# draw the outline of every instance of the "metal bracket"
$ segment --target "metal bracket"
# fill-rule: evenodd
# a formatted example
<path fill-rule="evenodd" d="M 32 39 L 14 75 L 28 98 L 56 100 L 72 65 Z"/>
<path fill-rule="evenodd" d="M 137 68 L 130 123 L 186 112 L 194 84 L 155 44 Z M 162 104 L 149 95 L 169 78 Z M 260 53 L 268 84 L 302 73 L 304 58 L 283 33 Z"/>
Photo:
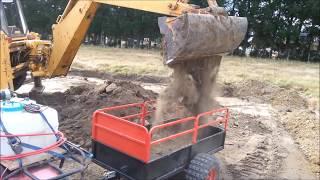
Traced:
<path fill-rule="evenodd" d="M 103 175 L 102 180 L 108 180 L 116 177 L 116 171 L 111 171 L 105 170 L 107 171 L 104 171 Z"/>

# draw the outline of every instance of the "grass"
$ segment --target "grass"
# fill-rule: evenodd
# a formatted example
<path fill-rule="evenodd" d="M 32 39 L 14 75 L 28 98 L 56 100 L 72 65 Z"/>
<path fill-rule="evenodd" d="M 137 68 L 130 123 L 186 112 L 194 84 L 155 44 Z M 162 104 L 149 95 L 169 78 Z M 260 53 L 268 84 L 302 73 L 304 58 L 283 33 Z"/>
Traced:
<path fill-rule="evenodd" d="M 306 96 L 316 98 L 319 102 L 319 75 L 320 63 L 306 63 L 294 61 L 277 60 L 233 57 L 229 56 L 225 56 L 223 59 L 219 74 L 219 82 L 235 82 L 247 79 L 254 79 L 263 81 L 267 81 L 282 87 L 293 88 L 303 92 Z M 163 65 L 160 51 L 151 50 L 108 48 L 91 46 L 82 46 L 77 55 L 73 67 L 83 69 L 122 74 L 131 74 L 150 75 L 166 77 L 170 75 L 171 70 Z"/>
<path fill-rule="evenodd" d="M 160 51 L 150 50 L 128 49 L 113 48 L 109 48 L 90 46 L 83 46 L 78 53 L 73 64 L 73 67 L 82 69 L 95 70 L 106 72 L 121 74 L 134 74 L 145 75 L 166 76 L 170 76 L 170 71 L 167 67 L 163 66 Z"/>
<path fill-rule="evenodd" d="M 319 99 L 319 75 L 320 63 L 307 63 L 295 61 L 275 60 L 265 59 L 247 58 L 231 57 L 227 56 L 223 58 L 223 59 L 220 71 L 220 80 L 228 82 L 233 82 L 242 80 L 247 79 L 253 79 L 270 82 L 281 87 L 294 88 L 305 93 L 305 95 L 313 97 Z"/>

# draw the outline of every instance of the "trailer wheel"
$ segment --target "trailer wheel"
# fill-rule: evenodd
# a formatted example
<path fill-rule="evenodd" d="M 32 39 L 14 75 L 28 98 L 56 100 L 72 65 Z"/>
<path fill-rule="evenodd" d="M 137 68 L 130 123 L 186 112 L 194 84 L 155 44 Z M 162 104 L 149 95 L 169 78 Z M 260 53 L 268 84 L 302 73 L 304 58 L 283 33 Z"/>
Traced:
<path fill-rule="evenodd" d="M 215 156 L 204 153 L 201 153 L 197 155 L 191 161 L 186 172 L 186 179 L 189 180 L 219 180 L 220 172 L 220 165 L 219 161 Z"/>

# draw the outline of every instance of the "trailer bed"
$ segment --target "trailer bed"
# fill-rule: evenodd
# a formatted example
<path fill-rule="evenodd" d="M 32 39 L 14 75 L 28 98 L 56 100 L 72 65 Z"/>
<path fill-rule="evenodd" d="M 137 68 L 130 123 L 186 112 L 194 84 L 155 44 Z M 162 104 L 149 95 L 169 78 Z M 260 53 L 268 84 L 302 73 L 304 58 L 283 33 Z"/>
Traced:
<path fill-rule="evenodd" d="M 95 112 L 92 123 L 92 143 L 93 161 L 103 167 L 109 169 L 113 170 L 125 177 L 129 179 L 164 179 L 172 176 L 184 170 L 194 156 L 199 153 L 217 152 L 223 149 L 224 145 L 228 116 L 228 110 L 224 108 L 206 112 L 194 117 L 188 117 L 162 124 L 149 128 L 146 125 L 145 119 L 153 113 L 154 108 L 148 108 L 150 102 L 139 103 L 102 109 Z M 182 125 L 191 122 L 192 126 L 179 132 L 175 132 L 164 137 L 158 138 L 154 138 L 154 133 L 158 131 L 178 125 Z M 116 116 L 108 112 L 116 110 L 141 107 L 139 113 L 122 117 Z M 186 143 L 185 145 L 171 146 L 171 149 L 165 149 L 167 143 L 175 144 L 181 140 L 182 137 Z M 157 153 L 157 146 L 165 150 L 161 153 Z M 131 121 L 128 119 L 138 117 L 139 121 Z"/>

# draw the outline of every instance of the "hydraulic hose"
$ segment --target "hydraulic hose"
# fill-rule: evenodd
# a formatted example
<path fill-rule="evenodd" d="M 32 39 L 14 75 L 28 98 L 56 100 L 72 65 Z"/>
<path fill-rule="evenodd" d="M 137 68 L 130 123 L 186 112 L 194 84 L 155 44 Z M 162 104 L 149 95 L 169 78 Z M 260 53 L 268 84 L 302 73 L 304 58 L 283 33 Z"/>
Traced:
<path fill-rule="evenodd" d="M 63 145 L 66 140 L 63 133 L 59 131 L 55 133 L 47 133 L 31 134 L 27 134 L 9 135 L 0 135 L 0 137 L 10 137 L 14 136 L 15 137 L 32 136 L 36 136 L 51 135 L 55 135 L 59 136 L 59 140 L 54 143 L 51 145 L 45 147 L 38 150 L 35 150 L 31 152 L 23 153 L 15 155 L 5 156 L 0 156 L 0 160 L 15 160 L 20 158 L 24 158 L 25 157 L 39 154 L 44 153 L 48 151 L 52 150 L 62 145 Z"/>

